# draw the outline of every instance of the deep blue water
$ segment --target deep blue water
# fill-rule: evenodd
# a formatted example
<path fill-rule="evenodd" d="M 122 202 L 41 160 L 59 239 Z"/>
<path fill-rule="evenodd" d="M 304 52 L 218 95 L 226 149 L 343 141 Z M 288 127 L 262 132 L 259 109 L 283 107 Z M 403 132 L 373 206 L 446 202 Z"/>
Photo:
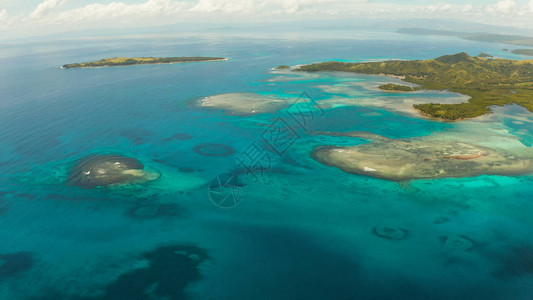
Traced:
<path fill-rule="evenodd" d="M 532 177 L 483 176 L 468 178 L 414 181 L 402 184 L 343 172 L 310 159 L 312 148 L 324 144 L 353 145 L 366 141 L 352 138 L 313 136 L 301 129 L 293 145 L 257 180 L 243 175 L 241 203 L 231 208 L 219 208 L 209 199 L 208 184 L 218 175 L 240 169 L 235 160 L 253 141 L 260 141 L 266 126 L 288 111 L 244 117 L 232 116 L 221 111 L 191 107 L 190 99 L 224 93 L 264 93 L 296 98 L 304 92 L 317 102 L 336 96 L 318 87 L 359 81 L 370 85 L 378 77 L 326 74 L 287 81 L 270 80 L 285 75 L 273 74 L 270 69 L 281 64 L 294 65 L 335 59 L 353 61 L 376 59 L 425 59 L 465 51 L 475 56 L 481 52 L 519 58 L 501 51 L 502 45 L 473 42 L 446 37 L 430 38 L 390 34 L 345 39 L 279 39 L 195 38 L 76 40 L 2 45 L 0 53 L 0 299 L 132 299 L 131 293 L 115 291 L 140 291 L 138 299 L 179 298 L 222 299 L 531 299 L 533 291 Z M 380 108 L 344 106 L 325 110 L 305 129 L 329 131 L 368 131 L 395 139 L 449 132 L 460 125 L 431 121 Z M 108 153 L 134 157 L 162 177 L 149 183 L 106 189 L 87 190 L 65 185 L 66 174 L 75 160 L 93 154 Z M 59 69 L 58 65 L 113 56 L 223 56 L 229 61 L 90 69 Z M 487 121 L 520 136 L 525 146 L 531 146 L 531 122 L 514 122 L 511 108 L 511 115 Z M 237 151 L 231 156 L 202 156 L 193 149 L 205 143 L 226 145 Z M 400 240 L 385 239 L 372 233 L 375 226 L 396 226 L 408 230 L 407 238 Z M 467 250 L 449 248 L 444 242 L 451 237 L 465 237 L 475 245 Z M 362 97 L 398 97 L 358 86 Z M 148 206 L 157 208 L 157 213 L 145 217 L 133 212 Z M 448 93 L 426 93 L 416 97 L 449 97 Z M 165 286 L 186 287 L 173 294 Z"/>

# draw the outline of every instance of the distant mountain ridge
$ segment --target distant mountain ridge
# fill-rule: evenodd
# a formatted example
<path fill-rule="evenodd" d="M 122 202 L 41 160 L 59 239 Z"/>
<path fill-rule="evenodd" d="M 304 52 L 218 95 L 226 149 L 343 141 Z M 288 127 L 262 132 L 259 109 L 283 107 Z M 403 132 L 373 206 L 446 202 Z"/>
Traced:
<path fill-rule="evenodd" d="M 399 33 L 405 34 L 422 35 L 430 35 L 453 36 L 468 40 L 472 40 L 485 42 L 500 43 L 515 45 L 529 46 L 533 46 L 533 37 L 517 35 L 494 34 L 490 33 L 474 33 L 453 31 L 441 30 L 430 29 L 414 27 L 408 28 L 401 28 L 396 31 Z"/>

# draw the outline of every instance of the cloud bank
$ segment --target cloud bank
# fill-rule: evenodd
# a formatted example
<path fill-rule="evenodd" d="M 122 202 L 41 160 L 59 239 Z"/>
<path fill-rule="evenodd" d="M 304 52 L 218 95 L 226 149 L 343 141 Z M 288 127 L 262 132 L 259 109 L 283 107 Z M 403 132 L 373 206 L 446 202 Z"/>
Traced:
<path fill-rule="evenodd" d="M 438 3 L 429 5 L 411 1 L 391 3 L 381 3 L 377 0 L 226 0 L 149 0 L 139 3 L 128 3 L 124 0 L 105 3 L 96 2 L 79 7 L 72 7 L 76 3 L 68 0 L 44 0 L 29 13 L 11 16 L 7 10 L 0 7 L 0 30 L 9 30 L 53 27 L 90 28 L 96 24 L 102 26 L 128 26 L 137 27 L 155 24 L 169 24 L 183 22 L 218 22 L 246 20 L 251 21 L 271 20 L 277 18 L 282 19 L 287 17 L 313 20 L 326 17 L 333 18 L 371 17 L 394 18 L 402 17 L 443 18 L 452 18 L 504 25 L 513 25 L 533 29 L 533 0 L 519 3 L 514 0 L 501 0 L 486 4 L 465 3 L 461 4 Z M 66 2 L 72 6 L 66 8 Z"/>

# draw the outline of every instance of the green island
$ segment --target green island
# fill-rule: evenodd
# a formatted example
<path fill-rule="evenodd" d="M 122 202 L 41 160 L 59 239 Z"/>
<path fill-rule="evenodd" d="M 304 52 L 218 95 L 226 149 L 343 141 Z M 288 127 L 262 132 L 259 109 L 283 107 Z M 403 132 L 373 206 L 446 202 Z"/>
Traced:
<path fill-rule="evenodd" d="M 525 55 L 529 56 L 533 56 L 533 49 L 517 49 L 509 51 L 515 54 Z"/>
<path fill-rule="evenodd" d="M 517 104 L 533 112 L 533 60 L 488 59 L 480 57 L 472 57 L 463 52 L 453 55 L 446 55 L 435 59 L 406 61 L 394 60 L 380 62 L 350 63 L 333 61 L 307 65 L 294 70 L 311 72 L 328 71 L 355 72 L 354 73 L 396 76 L 407 82 L 417 84 L 423 89 L 436 90 L 446 90 L 470 96 L 468 102 L 456 104 L 445 104 L 433 103 L 412 105 L 418 110 L 427 116 L 450 121 L 476 117 L 492 112 L 491 106 L 502 106 L 508 104 Z"/>
<path fill-rule="evenodd" d="M 493 56 L 489 54 L 483 52 L 481 53 L 476 57 L 485 58 L 493 58 Z"/>
<path fill-rule="evenodd" d="M 213 61 L 217 61 L 226 60 L 226 58 L 214 57 L 112 57 L 90 62 L 82 63 L 65 64 L 61 67 L 66 69 L 71 68 L 92 68 L 101 67 L 124 66 L 130 65 L 149 64 L 162 64 L 179 63 L 194 62 Z"/>
<path fill-rule="evenodd" d="M 281 65 L 277 67 L 274 69 L 283 70 L 290 69 L 290 66 L 286 65 Z"/>
<path fill-rule="evenodd" d="M 418 87 L 412 87 L 404 85 L 400 85 L 391 83 L 386 83 L 388 84 L 385 84 L 378 86 L 378 88 L 383 90 L 390 91 L 409 92 L 414 91 L 421 89 Z"/>

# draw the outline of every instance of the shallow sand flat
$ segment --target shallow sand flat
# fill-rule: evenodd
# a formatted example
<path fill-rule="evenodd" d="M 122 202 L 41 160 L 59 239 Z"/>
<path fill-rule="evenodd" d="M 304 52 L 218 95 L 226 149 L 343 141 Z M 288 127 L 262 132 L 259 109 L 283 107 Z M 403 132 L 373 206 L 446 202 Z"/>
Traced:
<path fill-rule="evenodd" d="M 218 109 L 222 109 L 227 113 L 232 115 L 245 116 L 253 115 L 263 113 L 273 113 L 288 106 L 287 100 L 272 96 L 250 93 L 228 93 L 226 94 L 222 94 L 210 96 L 195 100 L 195 105 L 201 107 L 205 107 Z"/>
<path fill-rule="evenodd" d="M 311 80 L 316 79 L 320 77 L 320 75 L 306 72 L 293 72 L 292 70 L 299 66 L 293 66 L 289 69 L 278 69 L 274 68 L 270 70 L 270 73 L 277 76 L 271 78 L 266 81 L 271 82 L 281 82 L 300 81 Z"/>
<path fill-rule="evenodd" d="M 397 181 L 428 178 L 463 177 L 477 176 L 483 174 L 506 175 L 525 174 L 533 172 L 533 157 L 529 149 L 517 148 L 504 149 L 500 147 L 489 147 L 477 145 L 457 138 L 444 138 L 440 135 L 405 139 L 390 139 L 369 133 L 351 132 L 342 135 L 369 139 L 373 142 L 356 146 L 347 147 L 327 146 L 319 147 L 312 152 L 312 157 L 323 164 L 337 167 L 346 172 Z M 316 134 L 330 134 L 324 132 L 320 132 Z M 333 135 L 340 135 L 338 132 Z"/>
<path fill-rule="evenodd" d="M 334 97 L 320 101 L 320 106 L 325 109 L 330 107 L 341 106 L 360 106 L 381 108 L 386 110 L 420 118 L 427 118 L 412 106 L 418 104 L 431 103 L 435 102 L 435 98 L 429 97 L 410 97 L 410 93 L 406 93 L 400 97 L 395 97 L 379 96 L 375 97 L 365 94 L 358 93 L 358 97 L 354 91 L 352 94 L 346 93 L 351 89 L 347 87 L 338 87 L 321 88 L 329 93 L 335 93 L 353 95 L 353 98 L 343 97 Z M 450 96 L 445 98 L 439 98 L 439 103 L 451 104 L 467 102 L 468 96 L 457 94 L 450 94 Z"/>

